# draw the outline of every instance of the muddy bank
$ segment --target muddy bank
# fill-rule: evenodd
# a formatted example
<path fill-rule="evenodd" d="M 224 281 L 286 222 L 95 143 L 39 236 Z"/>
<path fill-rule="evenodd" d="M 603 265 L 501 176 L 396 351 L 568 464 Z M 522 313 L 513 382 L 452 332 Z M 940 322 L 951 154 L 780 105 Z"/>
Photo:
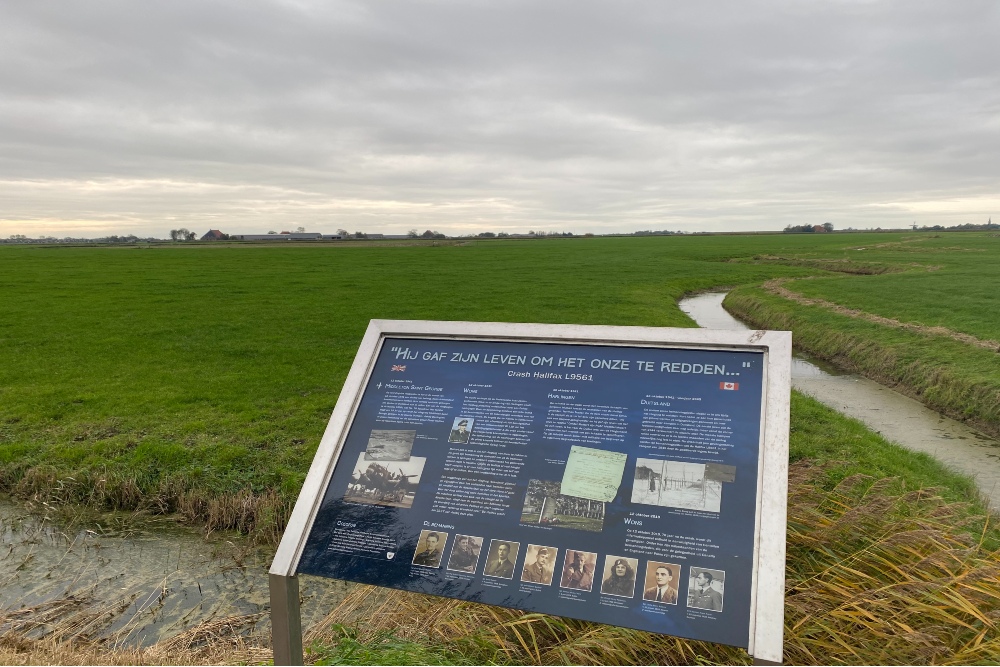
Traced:
<path fill-rule="evenodd" d="M 825 363 L 797 356 L 793 360 L 793 387 L 848 416 L 858 419 L 886 438 L 913 450 L 928 453 L 955 470 L 973 477 L 995 511 L 1000 511 L 1000 441 L 929 409 L 919 402 L 884 386 L 860 376 L 840 372 Z M 707 293 L 684 299 L 680 303 L 680 308 L 702 327 L 722 329 L 748 329 L 721 306 L 726 293 Z"/>
<path fill-rule="evenodd" d="M 53 632 L 124 646 L 148 646 L 204 623 L 223 619 L 240 618 L 246 632 L 268 632 L 268 568 L 273 551 L 259 547 L 236 534 L 216 534 L 206 538 L 194 529 L 175 525 L 167 518 L 106 515 L 102 521 L 89 521 L 69 526 L 0 497 L 0 636 L 14 629 L 36 639 Z M 307 577 L 302 580 L 302 594 L 311 601 L 302 608 L 304 626 L 318 620 L 337 605 L 351 585 L 344 582 Z"/>

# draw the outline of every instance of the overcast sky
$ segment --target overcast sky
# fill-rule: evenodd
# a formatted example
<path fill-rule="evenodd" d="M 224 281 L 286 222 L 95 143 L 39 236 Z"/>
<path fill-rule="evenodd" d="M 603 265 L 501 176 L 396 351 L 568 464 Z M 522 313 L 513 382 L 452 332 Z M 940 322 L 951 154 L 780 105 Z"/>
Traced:
<path fill-rule="evenodd" d="M 173 227 L 251 234 L 295 229 L 395 233 L 431 228 L 450 234 L 490 231 L 778 230 L 789 224 L 832 222 L 839 229 L 985 222 L 1000 215 L 1000 9 L 996 0 L 923 2 L 730 2 L 445 1 L 381 0 L 371 2 L 212 0 L 53 2 L 0 3 L 0 236 L 137 234 L 165 237 Z"/>

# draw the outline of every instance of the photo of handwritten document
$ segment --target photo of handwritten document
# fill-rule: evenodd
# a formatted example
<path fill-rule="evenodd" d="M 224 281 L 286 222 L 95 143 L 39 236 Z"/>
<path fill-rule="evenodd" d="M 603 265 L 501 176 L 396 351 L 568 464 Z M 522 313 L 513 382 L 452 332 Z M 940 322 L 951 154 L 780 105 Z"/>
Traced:
<path fill-rule="evenodd" d="M 561 494 L 604 502 L 613 501 L 619 489 L 627 459 L 627 454 L 580 446 L 573 446 L 568 457 L 561 485 Z"/>

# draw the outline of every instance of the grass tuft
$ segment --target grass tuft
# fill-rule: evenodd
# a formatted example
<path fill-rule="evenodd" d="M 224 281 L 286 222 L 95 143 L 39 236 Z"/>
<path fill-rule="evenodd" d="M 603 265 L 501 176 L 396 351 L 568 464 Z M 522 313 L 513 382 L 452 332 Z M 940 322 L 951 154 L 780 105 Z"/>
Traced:
<path fill-rule="evenodd" d="M 994 663 L 1000 660 L 1000 553 L 990 547 L 997 534 L 988 514 L 970 512 L 970 503 L 946 501 L 932 489 L 907 490 L 901 481 L 890 477 L 876 480 L 864 475 L 850 475 L 829 491 L 822 488 L 834 463 L 819 466 L 805 461 L 791 465 L 788 534 L 788 568 L 786 573 L 785 654 L 787 662 L 808 664 L 961 664 Z M 980 538 L 970 528 L 979 524 Z"/>

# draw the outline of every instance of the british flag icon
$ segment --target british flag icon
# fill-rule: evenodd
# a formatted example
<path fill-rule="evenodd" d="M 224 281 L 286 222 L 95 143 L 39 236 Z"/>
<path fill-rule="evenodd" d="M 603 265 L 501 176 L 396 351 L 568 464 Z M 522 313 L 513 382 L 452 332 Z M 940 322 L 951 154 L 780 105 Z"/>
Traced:
<path fill-rule="evenodd" d="M 738 390 L 739 384 L 735 382 L 728 382 L 722 381 L 724 382 L 720 382 L 720 389 L 725 390 Z"/>

